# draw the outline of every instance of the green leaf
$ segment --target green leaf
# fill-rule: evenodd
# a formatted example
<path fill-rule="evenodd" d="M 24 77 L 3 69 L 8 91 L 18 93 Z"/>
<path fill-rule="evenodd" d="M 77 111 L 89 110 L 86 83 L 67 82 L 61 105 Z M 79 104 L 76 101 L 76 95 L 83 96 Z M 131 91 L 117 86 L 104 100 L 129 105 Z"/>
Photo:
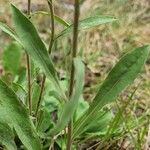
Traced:
<path fill-rule="evenodd" d="M 23 46 L 27 52 L 36 63 L 44 72 L 50 79 L 51 80 L 58 86 L 58 82 L 56 74 L 55 69 L 51 60 L 49 56 L 46 48 L 44 44 L 40 38 L 37 32 L 37 31 L 34 26 L 28 18 L 19 11 L 16 7 L 12 5 L 13 17 L 13 19 L 15 27 L 16 32 Z"/>
<path fill-rule="evenodd" d="M 17 82 L 16 80 L 17 84 L 19 84 L 23 86 L 27 85 L 24 83 L 28 82 L 26 80 L 26 68 L 25 67 L 21 67 L 19 70 L 18 77 Z"/>
<path fill-rule="evenodd" d="M 15 42 L 13 42 L 10 44 L 4 49 L 2 61 L 5 71 L 11 71 L 9 72 L 13 73 L 14 76 L 17 75 L 20 63 L 21 55 L 21 48 L 19 44 Z"/>
<path fill-rule="evenodd" d="M 82 62 L 79 58 L 75 58 L 74 60 L 75 74 L 75 87 L 72 95 L 70 100 L 66 103 L 61 114 L 60 118 L 59 118 L 55 128 L 51 131 L 51 134 L 54 135 L 58 133 L 65 128 L 65 127 L 69 121 L 72 117 L 78 105 L 78 102 L 82 92 L 84 83 L 84 66 Z"/>
<path fill-rule="evenodd" d="M 38 85 L 35 81 L 32 85 L 32 110 L 35 111 L 36 109 L 39 98 L 40 94 L 40 88 L 41 90 L 39 83 Z"/>
<path fill-rule="evenodd" d="M 113 118 L 114 116 L 112 112 L 108 111 L 107 112 L 105 111 L 100 111 L 100 112 L 95 115 L 97 116 L 94 116 L 93 121 L 90 122 L 86 127 L 86 132 L 83 134 L 88 134 L 88 135 L 90 134 L 95 135 L 102 134 L 106 134 L 107 130 L 108 130 L 108 126 Z"/>
<path fill-rule="evenodd" d="M 41 150 L 41 146 L 37 135 L 34 129 L 32 122 L 31 122 L 27 111 L 24 106 L 20 101 L 16 95 L 4 82 L 0 80 L 0 118 L 0 122 L 1 122 L 5 123 L 14 128 L 19 138 L 26 148 L 30 150 Z"/>
<path fill-rule="evenodd" d="M 82 133 L 88 124 L 93 121 L 94 118 L 92 117 L 94 116 L 98 113 L 101 108 L 107 104 L 113 102 L 117 95 L 123 90 L 130 84 L 132 83 L 137 76 L 143 66 L 144 65 L 149 53 L 149 46 L 144 46 L 137 48 L 132 51 L 128 53 L 119 61 L 108 75 L 107 77 L 101 86 L 90 107 L 88 111 L 76 122 L 73 136 L 75 137 Z"/>
<path fill-rule="evenodd" d="M 38 132 L 42 133 L 46 133 L 49 129 L 53 127 L 53 123 L 51 118 L 51 114 L 49 113 L 47 109 L 44 109 L 40 111 L 40 118 L 39 116 L 40 120 L 38 121 L 37 128 Z"/>
<path fill-rule="evenodd" d="M 71 25 L 60 17 L 56 15 L 54 17 L 56 21 L 63 25 L 67 27 Z"/>
<path fill-rule="evenodd" d="M 19 84 L 14 82 L 13 82 L 11 88 L 12 86 L 12 89 L 15 93 L 19 99 L 19 101 L 20 99 L 22 103 L 25 104 L 26 104 L 26 100 L 28 95 L 24 88 L 22 88 L 24 87 Z"/>
<path fill-rule="evenodd" d="M 77 108 L 74 116 L 74 120 L 76 120 L 80 118 L 86 111 L 89 107 L 89 103 L 83 99 L 83 96 L 81 96 L 78 103 L 78 107 Z"/>
<path fill-rule="evenodd" d="M 5 146 L 8 150 L 17 150 L 16 143 L 15 145 L 14 139 L 14 135 L 11 129 L 6 123 L 0 122 L 0 143 Z"/>
<path fill-rule="evenodd" d="M 118 20 L 114 17 L 106 16 L 93 16 L 95 17 L 90 17 L 83 20 L 79 21 L 79 30 L 83 30 L 88 29 L 92 27 L 93 27 L 103 24 L 109 23 Z M 74 26 L 73 24 L 71 25 L 61 32 L 57 37 L 57 38 L 61 36 L 71 32 L 73 31 L 73 26 Z"/>
<path fill-rule="evenodd" d="M 60 17 L 56 15 L 54 15 L 54 19 L 59 23 L 67 27 L 70 25 L 69 23 L 64 20 Z M 31 16 L 38 14 L 46 15 L 50 15 L 50 13 L 43 11 L 37 11 L 33 13 L 32 12 Z"/>
<path fill-rule="evenodd" d="M 14 31 L 8 26 L 5 24 L 1 22 L 0 23 L 0 29 L 4 32 L 11 36 L 13 38 L 18 42 L 20 43 L 20 41 L 18 37 Z"/>

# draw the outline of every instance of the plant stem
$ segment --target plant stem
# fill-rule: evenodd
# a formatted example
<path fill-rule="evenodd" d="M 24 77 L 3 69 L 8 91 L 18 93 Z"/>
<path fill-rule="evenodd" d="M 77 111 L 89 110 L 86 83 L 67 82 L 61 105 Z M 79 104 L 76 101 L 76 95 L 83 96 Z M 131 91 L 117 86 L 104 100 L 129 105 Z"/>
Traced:
<path fill-rule="evenodd" d="M 69 96 L 70 98 L 73 92 L 74 84 L 75 68 L 74 70 L 73 60 L 76 56 L 77 54 L 78 38 L 78 34 L 79 18 L 80 11 L 79 4 L 79 0 L 75 0 L 74 9 L 75 7 L 74 19 L 74 23 L 73 36 L 73 40 L 72 55 L 72 63 L 71 68 L 70 81 L 69 92 Z M 73 121 L 71 120 L 68 125 L 68 129 L 67 144 L 67 150 L 71 150 L 72 144 L 72 137 L 73 125 Z"/>
<path fill-rule="evenodd" d="M 31 0 L 28 0 L 28 8 L 27 12 L 28 16 L 30 16 L 31 10 Z"/>
<path fill-rule="evenodd" d="M 54 17 L 54 13 L 53 0 L 46 0 L 48 1 L 48 5 L 50 10 L 51 20 L 51 38 L 48 51 L 49 53 L 50 54 L 51 54 L 52 48 L 54 42 L 55 30 L 55 26 Z"/>
<path fill-rule="evenodd" d="M 35 117 L 37 117 L 40 105 L 41 105 L 42 95 L 43 95 L 44 87 L 46 79 L 46 77 L 43 73 L 43 76 L 40 90 L 40 94 L 38 100 L 36 109 L 35 113 Z"/>
<path fill-rule="evenodd" d="M 31 71 L 30 58 L 28 54 L 26 52 L 27 66 L 27 71 L 28 85 L 28 98 L 29 110 L 30 116 L 32 113 L 32 100 L 31 95 L 32 97 L 31 90 Z M 28 8 L 27 12 L 28 16 L 30 16 L 31 8 L 31 0 L 28 0 Z"/>
<path fill-rule="evenodd" d="M 48 50 L 50 56 L 51 53 L 54 41 L 55 31 L 55 27 L 54 23 L 55 25 L 54 18 L 54 11 L 53 4 L 53 0 L 47 0 L 50 11 L 51 17 L 51 37 Z M 43 93 L 46 79 L 46 77 L 47 76 L 43 75 L 42 82 L 41 86 L 40 93 L 36 109 L 35 113 L 35 117 L 37 117 L 38 113 L 41 103 Z"/>

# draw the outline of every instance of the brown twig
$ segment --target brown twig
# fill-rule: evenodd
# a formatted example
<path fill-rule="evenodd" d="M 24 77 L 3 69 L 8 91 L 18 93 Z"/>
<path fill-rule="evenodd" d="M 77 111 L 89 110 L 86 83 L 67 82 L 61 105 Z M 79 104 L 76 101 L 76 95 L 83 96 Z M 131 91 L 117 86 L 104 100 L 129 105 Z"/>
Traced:
<path fill-rule="evenodd" d="M 29 112 L 31 116 L 32 113 L 32 100 L 31 85 L 31 71 L 30 58 L 28 54 L 26 53 L 27 67 L 27 71 L 28 85 L 28 98 Z M 28 0 L 28 11 L 27 12 L 28 16 L 30 16 L 31 8 L 31 0 Z"/>
<path fill-rule="evenodd" d="M 74 70 L 73 60 L 76 56 L 77 54 L 78 38 L 78 34 L 79 18 L 79 12 L 80 14 L 79 5 L 79 0 L 75 0 L 74 9 L 75 7 L 74 20 L 74 24 L 73 35 L 73 39 L 72 54 L 72 63 L 71 68 L 70 81 L 69 92 L 69 96 L 70 98 L 73 92 L 74 84 L 75 68 Z M 67 150 L 71 150 L 72 142 L 72 136 L 73 124 L 72 120 L 71 120 L 68 125 L 68 129 L 67 142 Z"/>

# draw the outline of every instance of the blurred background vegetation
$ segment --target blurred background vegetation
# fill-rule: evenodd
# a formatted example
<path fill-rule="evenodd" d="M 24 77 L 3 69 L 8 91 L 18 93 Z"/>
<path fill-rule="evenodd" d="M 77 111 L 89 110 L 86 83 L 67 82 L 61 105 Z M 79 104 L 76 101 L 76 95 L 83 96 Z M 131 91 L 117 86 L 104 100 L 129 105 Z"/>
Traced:
<path fill-rule="evenodd" d="M 84 97 L 87 101 L 94 95 L 90 93 L 96 92 L 97 88 L 96 83 L 101 82 L 106 76 L 112 67 L 118 60 L 123 54 L 132 49 L 141 45 L 150 43 L 150 0 L 82 0 L 81 4 L 80 19 L 90 16 L 99 15 L 105 15 L 114 16 L 119 20 L 111 24 L 104 25 L 96 27 L 87 31 L 80 32 L 79 38 L 79 42 L 78 53 L 82 56 L 84 61 L 86 65 L 86 69 L 85 86 Z M 131 104 L 126 110 L 126 114 L 132 114 L 135 118 L 141 115 L 146 116 L 144 122 L 140 124 L 142 128 L 135 129 L 136 138 L 138 139 L 139 134 L 143 133 L 143 129 L 146 128 L 145 136 L 141 142 L 142 149 L 150 140 L 150 134 L 148 137 L 148 133 L 150 130 L 148 126 L 149 122 L 148 116 L 150 115 L 150 103 L 149 99 L 150 95 L 150 59 L 148 59 L 142 74 L 135 80 L 134 84 L 123 93 L 119 98 L 119 104 L 120 108 L 123 104 L 122 102 L 126 102 L 129 98 L 130 94 L 136 90 L 132 99 Z M 72 36 L 66 36 L 64 39 L 60 38 L 53 48 L 52 57 L 57 66 L 61 79 L 66 77 L 65 66 L 60 64 L 64 63 L 67 64 L 67 60 L 63 59 L 70 53 Z M 27 0 L 0 0 L 0 21 L 4 22 L 8 24 L 13 27 L 11 17 L 10 2 L 16 5 L 25 13 L 27 9 Z M 32 20 L 35 24 L 40 33 L 40 35 L 45 42 L 48 43 L 50 35 L 50 16 L 41 14 L 37 14 L 32 16 Z M 73 0 L 55 0 L 55 14 L 61 17 L 69 23 L 72 23 L 73 13 Z M 3 74 L 3 67 L 2 62 L 3 52 L 6 47 L 8 47 L 10 41 L 13 41 L 7 35 L 0 31 L 0 73 Z M 41 11 L 48 11 L 48 8 L 46 0 L 32 0 L 32 12 Z M 63 26 L 56 23 L 56 35 L 63 29 Z M 22 59 L 22 65 L 25 66 L 24 59 Z M 131 143 L 126 141 L 126 146 Z"/>

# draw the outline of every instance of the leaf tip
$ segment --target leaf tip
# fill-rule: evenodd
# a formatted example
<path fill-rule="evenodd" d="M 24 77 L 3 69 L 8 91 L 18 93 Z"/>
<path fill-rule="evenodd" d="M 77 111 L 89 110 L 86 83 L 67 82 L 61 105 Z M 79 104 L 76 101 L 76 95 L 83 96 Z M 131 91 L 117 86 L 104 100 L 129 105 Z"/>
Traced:
<path fill-rule="evenodd" d="M 12 3 L 10 3 L 12 9 L 16 9 L 16 6 Z"/>

